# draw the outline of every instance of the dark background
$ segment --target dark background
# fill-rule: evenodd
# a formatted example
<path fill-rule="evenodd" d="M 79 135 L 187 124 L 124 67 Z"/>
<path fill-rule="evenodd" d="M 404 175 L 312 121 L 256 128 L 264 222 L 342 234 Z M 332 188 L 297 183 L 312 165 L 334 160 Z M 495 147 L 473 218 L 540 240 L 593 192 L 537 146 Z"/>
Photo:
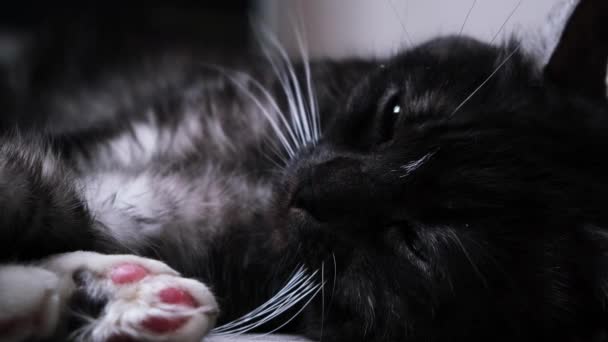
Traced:
<path fill-rule="evenodd" d="M 250 46 L 250 14 L 254 7 L 253 1 L 244 0 L 213 2 L 201 1 L 147 1 L 145 7 L 130 6 L 126 7 L 113 2 L 86 2 L 70 6 L 60 6 L 53 2 L 30 4 L 23 3 L 0 10 L 0 109 L 8 113 L 23 105 L 23 101 L 57 84 L 86 82 L 95 78 L 106 70 L 140 64 L 160 54 L 173 53 L 206 56 L 210 54 L 226 53 L 241 54 Z"/>

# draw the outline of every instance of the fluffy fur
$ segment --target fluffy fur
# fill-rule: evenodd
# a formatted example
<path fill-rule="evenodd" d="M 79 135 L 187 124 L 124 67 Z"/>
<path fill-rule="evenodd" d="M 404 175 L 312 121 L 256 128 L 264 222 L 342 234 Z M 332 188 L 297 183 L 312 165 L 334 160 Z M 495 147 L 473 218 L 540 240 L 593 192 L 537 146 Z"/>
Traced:
<path fill-rule="evenodd" d="M 43 124 L 30 130 L 40 144 L 14 135 L 5 138 L 0 151 L 1 255 L 3 261 L 31 260 L 62 252 L 83 249 L 108 253 L 126 252 L 160 259 L 187 275 L 198 277 L 213 288 L 222 309 L 221 323 L 233 320 L 275 294 L 299 265 L 318 272 L 293 293 L 311 295 L 319 288 L 309 286 L 314 278 L 324 289 L 284 329 L 327 341 L 459 341 L 477 339 L 500 341 L 586 341 L 606 339 L 608 266 L 607 161 L 602 155 L 608 146 L 608 108 L 605 97 L 608 7 L 600 0 L 581 0 L 562 33 L 551 53 L 528 50 L 517 39 L 495 46 L 464 37 L 445 37 L 426 42 L 386 60 L 360 60 L 291 65 L 273 41 L 266 58 L 244 64 L 245 74 L 214 65 L 181 61 L 178 68 L 161 68 L 151 75 L 111 77 L 99 86 L 79 90 L 74 98 L 55 95 L 44 106 Z"/>

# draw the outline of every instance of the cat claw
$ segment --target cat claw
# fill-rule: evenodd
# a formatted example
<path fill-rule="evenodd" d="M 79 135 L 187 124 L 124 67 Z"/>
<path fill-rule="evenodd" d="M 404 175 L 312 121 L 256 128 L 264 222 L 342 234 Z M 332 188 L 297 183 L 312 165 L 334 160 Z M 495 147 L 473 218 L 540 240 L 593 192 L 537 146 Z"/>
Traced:
<path fill-rule="evenodd" d="M 137 341 L 200 341 L 214 325 L 218 312 L 218 306 L 212 294 L 205 285 L 195 280 L 180 277 L 178 273 L 161 262 L 130 255 L 105 255 L 88 252 L 75 252 L 52 257 L 40 265 L 60 277 L 59 291 L 65 307 L 69 306 L 83 324 L 71 337 L 76 340 L 100 342 Z M 96 313 L 78 311 L 86 305 L 73 305 L 75 297 L 82 301 L 78 304 L 87 303 L 101 303 Z"/>

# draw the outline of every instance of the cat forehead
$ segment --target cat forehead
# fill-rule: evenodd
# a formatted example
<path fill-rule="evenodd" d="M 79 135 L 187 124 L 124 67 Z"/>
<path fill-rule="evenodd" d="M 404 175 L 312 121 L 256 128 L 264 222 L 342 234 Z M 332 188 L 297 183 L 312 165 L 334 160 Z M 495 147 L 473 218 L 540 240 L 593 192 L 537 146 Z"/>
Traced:
<path fill-rule="evenodd" d="M 511 93 L 520 93 L 523 84 L 530 84 L 530 81 L 538 77 L 538 73 L 519 51 L 517 45 L 493 46 L 473 39 L 461 37 L 450 37 L 436 39 L 395 56 L 388 65 L 384 67 L 385 83 L 390 85 L 386 93 L 398 93 L 405 108 L 412 112 L 430 112 L 445 111 L 456 106 L 483 84 L 481 91 L 471 104 L 483 99 L 486 105 Z"/>

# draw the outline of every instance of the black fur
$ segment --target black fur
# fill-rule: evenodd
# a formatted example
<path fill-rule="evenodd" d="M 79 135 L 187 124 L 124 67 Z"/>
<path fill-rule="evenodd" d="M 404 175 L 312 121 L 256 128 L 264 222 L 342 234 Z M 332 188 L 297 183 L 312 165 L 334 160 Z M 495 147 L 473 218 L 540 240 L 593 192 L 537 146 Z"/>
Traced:
<path fill-rule="evenodd" d="M 230 320 L 252 308 L 275 292 L 299 262 L 317 270 L 323 263 L 328 283 L 336 292 L 325 290 L 286 330 L 329 341 L 605 341 L 608 335 L 608 234 L 608 163 L 604 154 L 608 146 L 608 107 L 605 97 L 606 34 L 589 35 L 584 19 L 593 27 L 605 27 L 606 7 L 602 1 L 582 0 L 548 65 L 542 70 L 514 41 L 497 47 L 464 37 L 437 38 L 384 61 L 319 62 L 313 65 L 324 130 L 320 142 L 304 147 L 282 168 L 274 168 L 263 159 L 259 141 L 248 138 L 247 127 L 234 118 L 253 107 L 223 75 L 189 63 L 182 64 L 186 72 L 133 83 L 127 82 L 127 101 L 111 96 L 115 109 L 107 116 L 83 117 L 77 130 L 69 127 L 60 109 L 47 105 L 46 134 L 51 136 L 51 148 L 6 138 L 1 149 L 0 194 L 3 208 L 0 245 L 1 260 L 28 260 L 67 250 L 88 249 L 107 252 L 132 251 L 161 259 L 189 275 L 199 277 L 212 286 L 222 306 L 222 321 Z M 198 149 L 181 156 L 163 155 L 149 162 L 158 174 L 180 175 L 195 183 L 204 165 L 213 164 L 241 183 L 273 190 L 269 199 L 251 199 L 241 193 L 226 205 L 220 234 L 187 236 L 194 223 L 176 220 L 162 226 L 168 233 L 137 246 L 108 234 L 89 212 L 72 179 L 91 169 L 77 165 L 78 156 L 146 118 L 138 117 L 150 107 L 163 125 L 177 126 L 191 92 L 203 93 L 201 101 L 225 108 L 224 124 L 236 146 L 233 153 L 217 153 L 200 140 Z M 271 88 L 280 89 L 263 66 L 249 70 Z M 48 151 L 61 152 L 62 163 L 44 173 Z M 584 52 L 577 50 L 580 34 L 587 38 Z M 336 277 L 329 271 L 336 258 Z M 87 101 L 79 102 L 84 114 Z"/>

